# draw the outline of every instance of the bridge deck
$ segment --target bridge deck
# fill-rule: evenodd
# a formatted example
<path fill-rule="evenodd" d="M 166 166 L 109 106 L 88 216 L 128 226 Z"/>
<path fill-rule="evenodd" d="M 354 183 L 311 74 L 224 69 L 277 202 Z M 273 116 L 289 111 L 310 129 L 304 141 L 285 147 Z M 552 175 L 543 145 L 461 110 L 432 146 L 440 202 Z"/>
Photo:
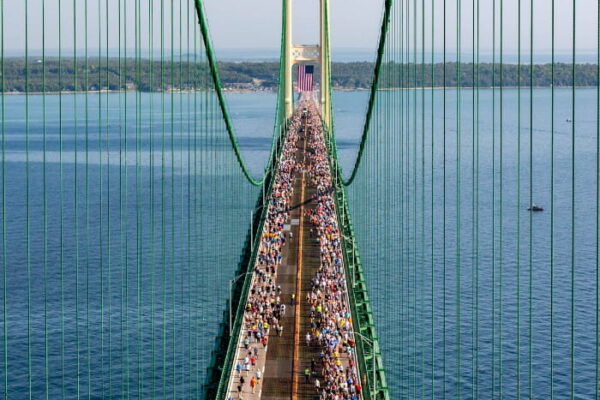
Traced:
<path fill-rule="evenodd" d="M 240 399 L 249 400 L 260 399 L 277 400 L 300 399 L 313 400 L 319 396 L 315 383 L 316 378 L 323 382 L 320 353 L 323 347 L 313 340 L 307 345 L 306 336 L 311 330 L 310 324 L 311 306 L 307 300 L 307 296 L 311 291 L 311 281 L 319 270 L 320 264 L 320 246 L 317 231 L 306 215 L 307 209 L 314 212 L 317 207 L 317 189 L 307 183 L 309 177 L 305 170 L 297 168 L 293 176 L 293 194 L 291 200 L 291 208 L 285 231 L 288 239 L 281 252 L 282 260 L 275 276 L 275 285 L 282 288 L 281 300 L 286 306 L 285 315 L 278 321 L 284 328 L 280 336 L 272 326 L 270 330 L 266 347 L 259 343 L 251 343 L 248 347 L 251 352 L 258 348 L 257 364 L 248 371 L 239 372 L 234 369 L 228 392 L 230 399 Z M 302 124 L 304 132 L 300 132 L 295 152 L 295 159 L 301 165 L 309 164 L 308 151 L 315 151 L 309 148 L 307 134 L 310 130 L 305 120 Z M 245 329 L 238 340 L 238 349 L 235 365 L 243 365 L 248 352 L 244 344 Z M 342 365 L 347 366 L 350 358 L 347 353 L 343 353 L 338 357 Z M 253 390 L 250 384 L 252 377 L 257 377 L 257 370 L 261 376 Z M 306 379 L 304 372 L 307 368 L 314 371 L 310 379 Z M 292 300 L 292 293 L 295 293 L 296 305 Z"/>

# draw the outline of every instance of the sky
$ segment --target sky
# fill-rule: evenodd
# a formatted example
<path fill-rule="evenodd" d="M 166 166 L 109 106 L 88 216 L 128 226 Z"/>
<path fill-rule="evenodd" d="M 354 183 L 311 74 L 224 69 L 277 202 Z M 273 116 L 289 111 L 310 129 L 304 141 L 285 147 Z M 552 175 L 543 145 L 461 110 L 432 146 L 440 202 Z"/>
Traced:
<path fill-rule="evenodd" d="M 205 7 L 210 23 L 212 36 L 217 48 L 278 48 L 280 43 L 282 0 L 205 0 Z M 378 39 L 383 7 L 383 0 L 330 0 L 331 24 L 331 41 L 334 46 L 342 48 L 374 49 Z M 317 44 L 319 40 L 319 0 L 294 0 L 293 4 L 294 10 L 294 44 Z"/>
<path fill-rule="evenodd" d="M 517 48 L 518 20 L 518 5 L 521 4 L 522 35 L 521 48 L 525 56 L 529 54 L 530 12 L 533 3 L 533 44 L 536 54 L 548 54 L 551 47 L 551 0 L 406 0 L 402 2 L 395 0 L 395 5 L 425 4 L 425 52 L 431 52 L 431 28 L 434 27 L 435 52 L 440 53 L 444 40 L 443 19 L 444 3 L 446 7 L 446 45 L 449 53 L 455 52 L 457 41 L 457 5 L 461 4 L 462 26 L 460 31 L 462 48 L 467 50 L 473 48 L 473 13 L 472 4 L 476 1 L 481 5 L 480 20 L 480 47 L 483 53 L 492 51 L 494 37 L 492 11 L 496 4 L 496 50 L 500 47 L 500 26 L 504 36 L 503 47 L 506 54 L 514 54 Z M 205 7 L 217 56 L 243 51 L 247 54 L 254 51 L 268 53 L 269 57 L 276 58 L 280 44 L 282 0 L 204 0 Z M 133 48 L 133 0 L 62 0 L 61 19 L 63 49 L 73 49 L 73 38 L 77 37 L 77 48 L 83 48 L 84 4 L 89 4 L 89 48 L 98 48 L 98 43 L 105 47 L 107 17 L 109 21 L 109 48 L 118 48 L 118 16 L 119 4 L 127 4 L 129 26 L 121 38 L 127 38 L 129 48 Z M 331 39 L 334 61 L 338 52 L 352 50 L 362 50 L 374 58 L 382 16 L 383 0 L 331 0 Z M 25 47 L 25 4 L 29 6 L 27 21 L 30 53 L 41 53 L 42 33 L 41 5 L 46 5 L 46 49 L 58 49 L 58 0 L 4 0 L 3 4 L 5 21 L 3 28 L 5 34 L 4 41 L 7 55 L 22 55 Z M 183 16 L 190 10 L 193 19 L 193 0 L 144 0 L 142 18 L 146 23 L 141 34 L 142 47 L 160 48 L 160 5 L 165 5 L 166 33 L 165 49 L 169 47 L 169 33 L 170 4 L 174 4 L 175 22 L 179 19 L 180 5 Z M 590 60 L 594 60 L 597 46 L 597 30 L 598 0 L 576 0 L 576 50 Z M 294 44 L 318 44 L 319 0 L 294 0 Z M 555 0 L 556 51 L 568 55 L 572 48 L 573 11 L 574 0 Z M 151 4 L 154 13 L 154 39 L 149 43 L 147 10 Z M 76 34 L 73 33 L 73 5 L 77 5 Z M 416 21 L 422 21 L 421 7 L 417 7 Z M 500 24 L 500 5 L 503 5 L 503 25 Z M 409 19 L 412 30 L 415 18 L 413 13 Z M 98 21 L 105 29 L 98 35 Z M 431 19 L 432 3 L 435 14 L 434 24 Z M 397 23 L 392 29 L 398 29 Z"/>

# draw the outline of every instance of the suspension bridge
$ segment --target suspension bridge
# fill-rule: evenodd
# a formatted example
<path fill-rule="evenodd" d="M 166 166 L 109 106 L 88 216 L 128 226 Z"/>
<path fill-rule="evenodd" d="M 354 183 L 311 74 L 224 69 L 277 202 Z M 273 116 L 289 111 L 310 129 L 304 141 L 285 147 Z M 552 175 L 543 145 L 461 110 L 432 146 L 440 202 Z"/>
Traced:
<path fill-rule="evenodd" d="M 293 1 L 281 0 L 281 39 L 273 131 L 249 138 L 239 134 L 209 32 L 209 19 L 202 0 L 23 0 L 18 4 L 0 0 L 1 282 L 1 386 L 4 399 L 152 398 L 253 399 L 600 399 L 600 8 L 593 1 L 443 0 L 384 0 L 370 89 L 366 93 L 359 134 L 350 138 L 346 112 L 334 84 L 331 38 L 332 13 L 328 0 L 319 0 L 319 44 L 299 45 L 293 41 Z M 314 66 L 315 87 L 296 96 L 296 67 Z"/>

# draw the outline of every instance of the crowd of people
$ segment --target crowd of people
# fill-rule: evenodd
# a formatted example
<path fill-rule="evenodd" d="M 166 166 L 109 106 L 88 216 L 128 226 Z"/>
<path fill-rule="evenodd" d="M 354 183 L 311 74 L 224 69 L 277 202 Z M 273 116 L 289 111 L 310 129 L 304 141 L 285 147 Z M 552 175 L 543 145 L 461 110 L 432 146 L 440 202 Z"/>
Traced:
<path fill-rule="evenodd" d="M 316 189 L 316 208 L 305 211 L 314 228 L 320 244 L 320 267 L 311 281 L 311 289 L 306 298 L 311 310 L 309 330 L 306 334 L 306 346 L 316 345 L 320 347 L 320 373 L 313 382 L 321 400 L 355 400 L 360 398 L 362 389 L 358 375 L 355 356 L 355 345 L 351 313 L 349 309 L 347 288 L 341 249 L 341 234 L 338 226 L 332 187 L 333 183 L 321 121 L 314 103 L 308 103 L 307 115 L 309 128 L 307 141 L 309 150 L 307 155 L 308 159 L 309 184 Z"/>
<path fill-rule="evenodd" d="M 333 182 L 320 117 L 314 102 L 304 98 L 291 120 L 287 136 L 283 147 L 268 203 L 265 222 L 260 240 L 256 263 L 253 271 L 249 296 L 245 304 L 240 354 L 239 360 L 235 368 L 238 379 L 237 398 L 242 400 L 242 393 L 246 391 L 245 385 L 249 384 L 251 392 L 255 393 L 262 377 L 261 368 L 257 361 L 261 351 L 267 347 L 269 335 L 282 335 L 283 326 L 280 322 L 285 314 L 285 304 L 281 287 L 277 283 L 277 273 L 282 260 L 282 251 L 287 241 L 292 240 L 291 231 L 286 238 L 284 226 L 289 223 L 294 180 L 299 173 L 306 173 L 308 184 L 317 192 L 312 198 L 315 207 L 306 207 L 306 217 L 312 226 L 311 237 L 318 238 L 320 250 L 320 265 L 310 284 L 311 288 L 306 297 L 306 301 L 310 306 L 310 321 L 304 334 L 306 346 L 314 348 L 320 353 L 320 360 L 313 359 L 310 368 L 303 370 L 307 384 L 313 385 L 319 400 L 359 400 L 362 390 L 358 376 L 351 314 L 348 306 L 347 289 L 341 247 L 341 234 L 338 227 L 335 207 Z M 297 159 L 298 149 L 306 138 L 306 153 L 303 161 Z M 291 306 L 296 304 L 295 295 L 291 293 Z"/>
<path fill-rule="evenodd" d="M 245 383 L 249 383 L 253 393 L 261 378 L 261 373 L 256 361 L 261 348 L 266 349 L 269 335 L 272 331 L 280 337 L 283 332 L 283 325 L 279 322 L 285 313 L 285 304 L 282 300 L 282 290 L 280 285 L 276 285 L 277 272 L 282 260 L 282 250 L 287 241 L 283 226 L 288 223 L 290 204 L 293 194 L 293 181 L 298 165 L 296 157 L 301 119 L 299 111 L 291 120 L 289 132 L 283 147 L 268 203 L 266 217 L 260 241 L 257 259 L 253 272 L 250 291 L 245 307 L 243 333 L 243 344 L 246 355 L 236 366 L 236 372 L 240 378 L 237 387 L 238 398 L 241 398 Z"/>

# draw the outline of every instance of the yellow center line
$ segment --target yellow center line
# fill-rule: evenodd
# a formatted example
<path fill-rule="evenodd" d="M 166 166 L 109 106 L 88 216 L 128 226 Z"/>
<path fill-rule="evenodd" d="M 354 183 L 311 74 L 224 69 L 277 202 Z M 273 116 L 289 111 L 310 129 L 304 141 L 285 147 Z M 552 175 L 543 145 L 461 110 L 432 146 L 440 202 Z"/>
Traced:
<path fill-rule="evenodd" d="M 302 171 L 301 180 L 300 205 L 299 212 L 300 210 L 299 226 L 298 241 L 297 264 L 296 291 L 295 314 L 293 366 L 292 372 L 293 374 L 292 387 L 292 400 L 297 400 L 298 391 L 299 359 L 300 327 L 301 301 L 302 256 L 303 240 L 303 217 L 305 190 L 305 175 Z M 303 149 L 303 155 L 302 159 L 304 164 L 304 156 L 306 152 L 306 126 L 304 130 L 305 133 Z"/>

